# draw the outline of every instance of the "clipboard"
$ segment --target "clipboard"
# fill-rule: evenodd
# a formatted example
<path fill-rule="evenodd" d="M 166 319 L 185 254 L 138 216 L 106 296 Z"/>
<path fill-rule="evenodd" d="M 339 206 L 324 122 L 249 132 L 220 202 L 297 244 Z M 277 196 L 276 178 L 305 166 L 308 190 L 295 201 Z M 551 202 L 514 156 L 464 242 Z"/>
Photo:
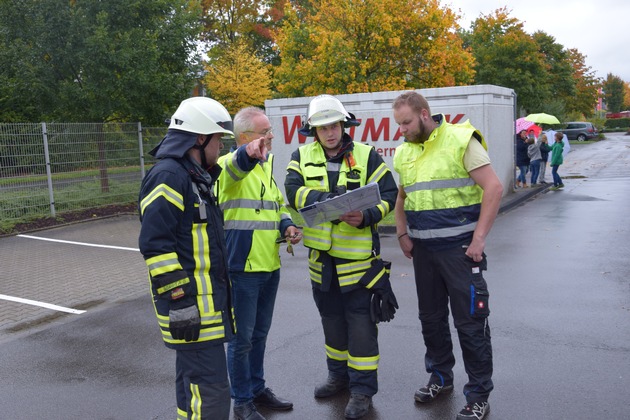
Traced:
<path fill-rule="evenodd" d="M 335 197 L 303 207 L 299 211 L 305 223 L 309 228 L 325 222 L 336 220 L 342 215 L 350 211 L 360 211 L 368 209 L 381 203 L 380 191 L 377 183 L 371 183 L 364 186 Z"/>

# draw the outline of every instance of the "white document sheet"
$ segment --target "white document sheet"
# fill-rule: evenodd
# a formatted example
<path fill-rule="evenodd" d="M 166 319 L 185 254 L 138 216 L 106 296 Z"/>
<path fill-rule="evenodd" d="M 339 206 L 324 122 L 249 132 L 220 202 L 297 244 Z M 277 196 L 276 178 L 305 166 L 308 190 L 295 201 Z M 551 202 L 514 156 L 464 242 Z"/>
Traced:
<path fill-rule="evenodd" d="M 307 226 L 313 227 L 324 222 L 336 220 L 343 214 L 352 211 L 361 211 L 375 206 L 381 203 L 380 191 L 377 183 L 371 183 L 364 186 L 341 195 L 326 200 L 322 202 L 318 202 L 300 209 L 299 211 Z"/>

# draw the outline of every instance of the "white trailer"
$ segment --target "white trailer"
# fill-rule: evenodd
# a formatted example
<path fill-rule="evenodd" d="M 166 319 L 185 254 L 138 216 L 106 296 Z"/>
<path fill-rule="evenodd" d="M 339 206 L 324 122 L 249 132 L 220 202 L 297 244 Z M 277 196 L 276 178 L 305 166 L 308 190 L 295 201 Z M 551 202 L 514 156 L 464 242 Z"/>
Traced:
<path fill-rule="evenodd" d="M 450 123 L 459 123 L 468 120 L 484 135 L 493 167 L 504 186 L 504 194 L 512 191 L 514 175 L 514 138 L 515 92 L 511 89 L 490 85 L 422 89 L 416 90 L 428 100 L 432 114 L 442 113 Z M 383 92 L 335 95 L 344 105 L 347 110 L 355 115 L 361 122 L 360 126 L 346 129 L 353 140 L 373 145 L 399 180 L 393 169 L 393 157 L 395 148 L 404 141 L 393 118 L 392 105 L 394 99 L 405 91 L 387 91 Z M 308 106 L 313 97 L 300 97 L 283 99 L 265 100 L 265 108 L 273 129 L 274 136 L 272 152 L 275 156 L 274 175 L 279 186 L 283 192 L 286 169 L 293 151 L 306 142 L 314 141 L 312 137 L 307 138 L 298 134 L 299 129 L 304 121 Z"/>

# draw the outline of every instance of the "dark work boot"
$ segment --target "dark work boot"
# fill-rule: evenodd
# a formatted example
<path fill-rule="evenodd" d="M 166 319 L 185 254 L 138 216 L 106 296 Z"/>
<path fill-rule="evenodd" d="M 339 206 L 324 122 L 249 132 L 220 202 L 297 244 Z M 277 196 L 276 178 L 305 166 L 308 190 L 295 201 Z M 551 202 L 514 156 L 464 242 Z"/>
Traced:
<path fill-rule="evenodd" d="M 339 393 L 349 388 L 349 380 L 344 380 L 336 379 L 330 376 L 326 379 L 326 382 L 316 387 L 313 395 L 317 398 L 325 398 L 330 397 Z"/>
<path fill-rule="evenodd" d="M 346 419 L 359 419 L 365 416 L 368 412 L 370 408 L 372 399 L 371 397 L 366 395 L 352 393 L 350 399 L 345 410 L 345 415 Z"/>

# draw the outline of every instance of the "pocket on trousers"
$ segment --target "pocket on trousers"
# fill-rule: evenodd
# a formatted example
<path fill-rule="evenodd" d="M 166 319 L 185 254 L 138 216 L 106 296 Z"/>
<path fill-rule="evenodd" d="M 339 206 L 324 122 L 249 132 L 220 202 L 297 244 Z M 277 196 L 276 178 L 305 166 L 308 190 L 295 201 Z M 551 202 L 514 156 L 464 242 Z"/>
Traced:
<path fill-rule="evenodd" d="M 489 305 L 489 293 L 486 288 L 483 289 L 475 286 L 474 281 L 471 285 L 471 302 L 470 315 L 475 318 L 484 318 L 488 316 L 490 312 Z"/>
<path fill-rule="evenodd" d="M 489 294 L 486 281 L 481 273 L 487 269 L 487 261 L 484 254 L 482 261 L 477 263 L 469 259 L 471 266 L 470 300 L 470 315 L 475 318 L 484 318 L 488 316 L 490 312 L 489 305 Z"/>

